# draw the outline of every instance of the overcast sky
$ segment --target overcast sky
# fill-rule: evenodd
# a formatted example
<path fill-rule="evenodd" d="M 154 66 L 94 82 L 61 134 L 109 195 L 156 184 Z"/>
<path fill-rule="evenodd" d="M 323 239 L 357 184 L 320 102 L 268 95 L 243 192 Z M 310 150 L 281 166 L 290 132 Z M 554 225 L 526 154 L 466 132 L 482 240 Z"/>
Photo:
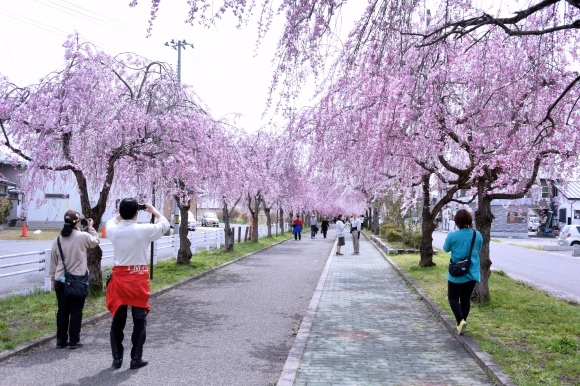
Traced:
<path fill-rule="evenodd" d="M 215 27 L 207 29 L 197 25 L 193 27 L 184 22 L 188 10 L 186 0 L 162 1 L 151 38 L 146 38 L 150 7 L 150 0 L 141 0 L 137 8 L 129 8 L 129 0 L 5 0 L 0 5 L 0 73 L 19 85 L 35 83 L 43 76 L 63 66 L 63 43 L 68 35 L 77 30 L 82 38 L 93 43 L 108 53 L 134 52 L 150 59 L 167 62 L 177 69 L 177 51 L 165 46 L 166 41 L 184 39 L 195 46 L 182 51 L 181 74 L 182 82 L 192 85 L 198 94 L 209 107 L 214 117 L 218 118 L 231 113 L 240 113 L 245 116 L 236 124 L 252 131 L 268 122 L 268 118 L 261 119 L 273 71 L 271 62 L 281 29 L 281 18 L 263 42 L 257 56 L 253 54 L 257 35 L 256 26 L 254 22 L 240 30 L 234 28 L 235 20 L 231 18 L 223 20 Z M 273 118 L 280 124 L 286 121 L 282 116 Z M 297 104 L 308 104 L 307 98 Z"/>

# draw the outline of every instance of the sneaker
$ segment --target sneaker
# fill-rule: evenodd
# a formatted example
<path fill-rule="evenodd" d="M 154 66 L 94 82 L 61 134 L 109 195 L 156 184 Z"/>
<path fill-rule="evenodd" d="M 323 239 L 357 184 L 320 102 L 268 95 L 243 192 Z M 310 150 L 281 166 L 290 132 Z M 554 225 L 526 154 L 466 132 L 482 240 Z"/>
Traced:
<path fill-rule="evenodd" d="M 65 348 L 69 346 L 69 342 L 64 342 L 66 343 L 57 343 L 56 346 L 57 349 L 61 349 Z"/>
<path fill-rule="evenodd" d="M 459 335 L 463 335 L 466 329 L 467 323 L 465 320 L 461 320 L 460 324 L 457 326 L 457 330 L 459 334 Z"/>

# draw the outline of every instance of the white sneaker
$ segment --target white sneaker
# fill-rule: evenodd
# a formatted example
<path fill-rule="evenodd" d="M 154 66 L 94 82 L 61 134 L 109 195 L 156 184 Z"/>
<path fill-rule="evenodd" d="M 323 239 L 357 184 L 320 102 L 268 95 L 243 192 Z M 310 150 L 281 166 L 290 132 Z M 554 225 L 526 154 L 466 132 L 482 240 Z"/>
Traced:
<path fill-rule="evenodd" d="M 465 320 L 461 320 L 460 324 L 457 326 L 457 330 L 459 334 L 459 335 L 463 335 L 466 329 L 467 323 Z"/>

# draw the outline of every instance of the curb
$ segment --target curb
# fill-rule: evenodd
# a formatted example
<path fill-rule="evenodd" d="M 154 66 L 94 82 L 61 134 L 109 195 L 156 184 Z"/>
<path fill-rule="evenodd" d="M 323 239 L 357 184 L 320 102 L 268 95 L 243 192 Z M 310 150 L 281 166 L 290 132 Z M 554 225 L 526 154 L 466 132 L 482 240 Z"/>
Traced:
<path fill-rule="evenodd" d="M 503 372 L 498 364 L 492 359 L 490 355 L 483 351 L 475 341 L 468 337 L 459 335 L 456 329 L 455 321 L 436 303 L 401 269 L 397 265 L 381 248 L 377 246 L 378 241 L 373 240 L 366 235 L 364 235 L 377 249 L 383 257 L 412 288 L 425 302 L 438 319 L 440 319 L 443 324 L 456 340 L 458 340 L 467 352 L 492 379 L 497 385 L 506 386 L 514 386 L 514 384 L 507 374 Z"/>
<path fill-rule="evenodd" d="M 260 252 L 264 251 L 289 240 L 286 239 L 256 251 L 249 253 L 231 261 L 227 262 L 195 275 L 181 280 L 151 293 L 150 298 L 155 298 L 173 289 L 181 287 L 190 282 L 198 280 L 209 274 L 214 272 L 234 263 Z M 56 331 L 36 339 L 22 344 L 11 350 L 8 350 L 0 353 L 0 363 L 12 357 L 26 353 L 34 349 L 55 339 L 56 339 Z M 89 318 L 84 319 L 81 326 L 83 327 L 95 324 L 110 316 L 110 311 L 104 311 Z"/>

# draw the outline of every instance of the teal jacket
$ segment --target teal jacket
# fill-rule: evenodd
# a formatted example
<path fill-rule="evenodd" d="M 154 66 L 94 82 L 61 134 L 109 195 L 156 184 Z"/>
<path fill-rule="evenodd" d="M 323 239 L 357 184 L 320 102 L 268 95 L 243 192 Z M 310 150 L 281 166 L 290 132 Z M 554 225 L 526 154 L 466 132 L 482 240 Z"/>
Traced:
<path fill-rule="evenodd" d="M 443 248 L 446 252 L 451 252 L 451 259 L 453 264 L 467 256 L 470 247 L 474 229 L 464 228 L 448 233 Z M 471 257 L 471 263 L 469 272 L 464 276 L 458 277 L 454 277 L 447 273 L 447 280 L 454 283 L 464 283 L 473 280 L 480 283 L 480 262 L 479 253 L 483 244 L 483 238 L 480 232 L 476 231 L 476 237 Z"/>

